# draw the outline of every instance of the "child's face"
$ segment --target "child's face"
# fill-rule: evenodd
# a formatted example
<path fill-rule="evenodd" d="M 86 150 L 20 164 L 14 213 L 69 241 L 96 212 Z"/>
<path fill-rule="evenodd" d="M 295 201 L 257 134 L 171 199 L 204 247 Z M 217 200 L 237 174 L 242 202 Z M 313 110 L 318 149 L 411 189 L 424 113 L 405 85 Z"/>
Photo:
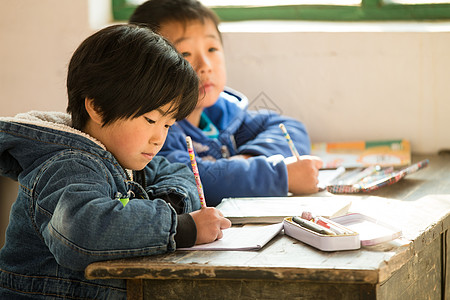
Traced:
<path fill-rule="evenodd" d="M 165 141 L 169 127 L 173 125 L 176 121 L 173 115 L 165 115 L 165 113 L 170 107 L 171 103 L 145 114 L 139 117 L 131 119 L 120 119 L 110 124 L 100 128 L 100 132 L 97 137 L 115 157 L 123 168 L 134 170 L 140 170 L 144 168 L 161 149 Z"/>
<path fill-rule="evenodd" d="M 161 24 L 160 33 L 162 35 L 172 42 L 176 48 L 193 67 L 200 79 L 201 83 L 199 86 L 199 101 L 197 107 L 205 108 L 211 106 L 216 102 L 226 83 L 226 71 L 224 54 L 221 39 L 214 24 L 211 20 L 206 19 L 203 25 L 200 21 L 191 21 L 185 24 L 178 22 L 169 22 Z"/>

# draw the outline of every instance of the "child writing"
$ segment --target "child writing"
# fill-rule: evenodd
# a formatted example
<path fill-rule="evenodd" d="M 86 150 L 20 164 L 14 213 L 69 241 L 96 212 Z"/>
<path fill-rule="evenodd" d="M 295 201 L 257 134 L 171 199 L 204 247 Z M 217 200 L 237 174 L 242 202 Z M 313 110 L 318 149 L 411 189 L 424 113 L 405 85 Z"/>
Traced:
<path fill-rule="evenodd" d="M 171 41 L 179 52 L 190 62 L 201 80 L 199 103 L 196 108 L 186 119 L 179 121 L 170 130 L 164 146 L 160 154 L 165 156 L 171 161 L 189 164 L 189 158 L 186 152 L 185 135 L 191 136 L 198 159 L 198 165 L 208 205 L 215 206 L 225 197 L 266 196 L 285 196 L 290 192 L 294 194 L 305 194 L 317 192 L 318 170 L 323 165 L 319 158 L 306 155 L 310 150 L 310 141 L 304 126 L 296 120 L 267 111 L 263 112 L 246 111 L 247 99 L 242 94 L 225 87 L 226 81 L 225 63 L 221 35 L 218 29 L 218 19 L 214 12 L 195 0 L 150 0 L 140 5 L 130 18 L 130 23 L 145 24 Z M 280 122 L 284 124 L 302 157 L 299 161 L 293 157 L 279 127 Z"/>
<path fill-rule="evenodd" d="M 18 180 L 20 185 L 18 196 L 12 207 L 5 245 L 0 251 L 0 299 L 125 299 L 126 285 L 124 280 L 87 281 L 84 277 L 84 269 L 88 264 L 96 261 L 150 255 L 173 251 L 177 248 L 214 241 L 222 236 L 222 230 L 232 225 L 214 208 L 201 208 L 192 171 L 186 165 L 169 163 L 164 157 L 155 156 L 164 143 L 169 127 L 192 112 L 198 100 L 198 77 L 188 62 L 163 38 L 147 29 L 132 25 L 114 25 L 101 30 L 86 39 L 74 53 L 69 65 L 67 81 L 69 114 L 59 113 L 31 112 L 13 118 L 0 118 L 0 174 Z"/>

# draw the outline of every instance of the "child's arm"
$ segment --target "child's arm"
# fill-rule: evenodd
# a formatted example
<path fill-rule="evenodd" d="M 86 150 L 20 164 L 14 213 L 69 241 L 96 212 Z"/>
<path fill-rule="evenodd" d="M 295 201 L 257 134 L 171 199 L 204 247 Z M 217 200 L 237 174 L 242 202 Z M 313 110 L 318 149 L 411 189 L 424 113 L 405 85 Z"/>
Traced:
<path fill-rule="evenodd" d="M 309 154 L 311 145 L 309 137 L 303 124 L 295 119 L 277 114 L 269 111 L 256 113 L 254 112 L 245 112 L 243 115 L 244 120 L 238 131 L 235 133 L 235 137 L 237 148 L 239 154 L 246 154 L 270 156 L 278 154 L 288 157 L 292 155 L 288 144 L 279 126 L 282 122 L 288 130 L 292 140 L 300 155 Z"/>
<path fill-rule="evenodd" d="M 147 166 L 144 170 L 145 171 L 146 183 L 145 189 L 151 199 L 156 198 L 161 198 L 172 204 L 177 211 L 178 214 L 187 213 L 200 209 L 200 202 L 194 176 L 190 168 L 183 164 L 171 163 L 165 158 L 157 155 Z"/>
<path fill-rule="evenodd" d="M 288 194 L 288 175 L 286 166 L 282 155 L 267 157 L 262 155 L 251 157 L 247 159 L 227 159 L 223 158 L 212 160 L 207 158 L 203 159 L 197 154 L 197 162 L 208 206 L 215 206 L 219 204 L 223 198 L 230 197 L 285 196 Z M 171 127 L 163 149 L 158 154 L 164 156 L 172 162 L 180 162 L 186 165 L 190 166 L 190 160 L 185 141 L 186 137 L 181 125 Z M 279 143 L 285 145 L 286 156 L 292 156 L 289 146 L 284 137 L 279 127 L 279 123 L 275 122 L 273 124 L 274 135 L 279 139 Z"/>
<path fill-rule="evenodd" d="M 294 194 L 310 194 L 318 191 L 318 172 L 322 165 L 322 161 L 317 157 L 306 155 L 310 153 L 310 142 L 305 128 L 302 123 L 294 119 L 271 112 L 246 113 L 246 117 L 240 131 L 236 132 L 236 137 L 240 137 L 241 139 L 236 138 L 239 153 L 247 153 L 267 155 L 271 155 L 278 153 L 288 158 L 284 160 L 287 168 L 288 180 L 288 191 Z M 294 157 L 292 157 L 292 152 L 279 126 L 281 124 L 288 128 L 289 133 L 294 144 L 301 157 L 299 161 Z"/>
<path fill-rule="evenodd" d="M 196 184 L 191 170 L 183 164 L 171 164 L 164 157 L 156 156 L 146 169 L 147 177 L 155 183 L 155 184 L 146 188 L 147 192 L 154 197 L 159 197 L 171 204 L 180 215 L 177 216 L 178 219 L 175 239 L 177 247 L 189 247 L 196 244 L 208 243 L 222 237 L 222 230 L 230 227 L 231 223 L 228 219 L 224 218 L 220 211 L 210 207 L 199 210 L 200 206 Z M 170 189 L 184 189 L 189 196 L 181 199 L 179 193 L 171 193 Z M 150 172 L 151 169 L 158 169 L 158 172 Z M 167 186 L 171 187 L 168 192 Z M 193 240 L 189 240 L 192 236 Z"/>
<path fill-rule="evenodd" d="M 203 159 L 197 156 L 197 163 L 202 182 L 203 188 L 205 192 L 206 200 L 208 206 L 215 206 L 219 204 L 223 198 L 230 197 L 274 196 L 287 196 L 288 190 L 287 169 L 283 161 L 284 157 L 280 156 L 276 156 L 269 158 L 262 156 L 251 157 L 247 159 L 218 159 L 214 161 Z M 188 153 L 185 149 L 184 137 L 180 136 L 179 140 L 174 138 L 170 140 L 169 144 L 166 142 L 164 153 L 169 160 L 173 162 L 181 162 L 187 165 L 191 165 Z"/>
<path fill-rule="evenodd" d="M 128 188 L 123 170 L 119 166 L 103 162 L 114 159 L 110 157 L 102 157 L 71 151 L 48 162 L 34 179 L 35 183 L 30 202 L 33 221 L 37 230 L 59 264 L 70 269 L 83 270 L 88 264 L 96 261 L 157 254 L 176 250 L 175 236 L 178 216 L 175 211 L 165 200 L 156 197 L 152 200 L 132 198 L 125 206 L 116 196 L 118 191 L 125 196 Z M 167 176 L 156 178 L 159 185 L 158 191 L 162 193 L 164 185 L 174 193 L 183 198 L 186 212 L 195 210 L 198 200 L 191 200 L 190 190 L 195 191 L 194 181 L 177 178 L 176 186 L 170 184 Z M 183 167 L 188 178 L 189 171 L 188 167 Z"/>
<path fill-rule="evenodd" d="M 308 155 L 302 155 L 299 160 L 294 156 L 289 157 L 284 160 L 287 168 L 288 178 L 288 191 L 294 194 L 309 194 L 313 193 L 318 192 L 318 179 L 319 169 L 323 166 L 323 161 L 319 157 Z M 234 160 L 241 159 L 247 159 L 253 156 L 244 154 L 242 155 L 237 155 L 229 158 Z"/>

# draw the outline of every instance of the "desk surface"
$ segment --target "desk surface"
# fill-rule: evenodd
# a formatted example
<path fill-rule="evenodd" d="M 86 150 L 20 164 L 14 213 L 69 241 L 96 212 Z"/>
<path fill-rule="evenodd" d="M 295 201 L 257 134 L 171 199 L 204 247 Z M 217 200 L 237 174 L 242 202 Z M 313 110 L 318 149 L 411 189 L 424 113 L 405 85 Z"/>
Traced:
<path fill-rule="evenodd" d="M 382 188 L 369 194 L 357 194 L 349 211 L 363 213 L 391 224 L 402 229 L 403 237 L 392 242 L 350 251 L 322 252 L 290 237 L 280 234 L 261 250 L 257 251 L 182 251 L 156 256 L 92 263 L 86 270 L 86 277 L 91 279 L 98 278 L 147 279 L 169 281 L 182 279 L 191 281 L 201 279 L 221 279 L 222 288 L 227 280 L 233 281 L 240 280 L 276 282 L 287 281 L 310 283 L 321 283 L 326 290 L 326 284 L 334 286 L 328 293 L 336 292 L 336 287 L 348 284 L 373 287 L 373 291 L 366 292 L 374 299 L 381 299 L 384 290 L 380 287 L 404 286 L 408 287 L 415 282 L 422 281 L 425 276 L 441 276 L 430 280 L 431 284 L 435 283 L 434 289 L 438 288 L 441 294 L 442 285 L 446 286 L 445 275 L 448 268 L 446 256 L 449 251 L 441 248 L 446 245 L 447 235 L 442 236 L 450 226 L 450 156 L 426 156 L 415 155 L 414 161 L 430 158 L 430 164 L 427 168 L 408 176 L 396 184 Z M 420 287 L 411 290 L 412 295 L 432 289 L 424 284 Z M 275 295 L 283 295 L 285 289 L 281 288 L 269 292 Z M 424 256 L 423 261 L 418 262 L 418 253 Z M 407 292 L 401 289 L 402 297 L 407 297 Z M 441 257 L 433 258 L 437 252 L 442 253 Z M 424 255 L 427 250 L 434 255 Z M 258 290 L 267 288 L 259 285 Z M 386 291 L 392 296 L 392 290 Z M 439 270 L 435 275 L 432 270 Z"/>

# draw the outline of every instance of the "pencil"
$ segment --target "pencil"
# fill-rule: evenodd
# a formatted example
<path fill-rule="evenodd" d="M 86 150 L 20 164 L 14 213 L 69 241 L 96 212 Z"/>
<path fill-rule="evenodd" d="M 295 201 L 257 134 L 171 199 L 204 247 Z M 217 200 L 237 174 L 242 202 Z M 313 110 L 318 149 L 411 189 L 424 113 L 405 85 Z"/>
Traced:
<path fill-rule="evenodd" d="M 296 156 L 297 160 L 300 160 L 300 156 L 286 128 L 284 125 L 284 124 L 281 123 L 279 126 L 283 133 L 289 145 L 291 151 L 294 156 Z"/>
<path fill-rule="evenodd" d="M 207 206 L 206 205 L 204 194 L 197 165 L 196 161 L 193 147 L 191 137 L 187 135 L 186 140 L 187 146 L 191 163 L 192 168 L 194 175 L 200 200 L 201 206 L 202 208 Z"/>

